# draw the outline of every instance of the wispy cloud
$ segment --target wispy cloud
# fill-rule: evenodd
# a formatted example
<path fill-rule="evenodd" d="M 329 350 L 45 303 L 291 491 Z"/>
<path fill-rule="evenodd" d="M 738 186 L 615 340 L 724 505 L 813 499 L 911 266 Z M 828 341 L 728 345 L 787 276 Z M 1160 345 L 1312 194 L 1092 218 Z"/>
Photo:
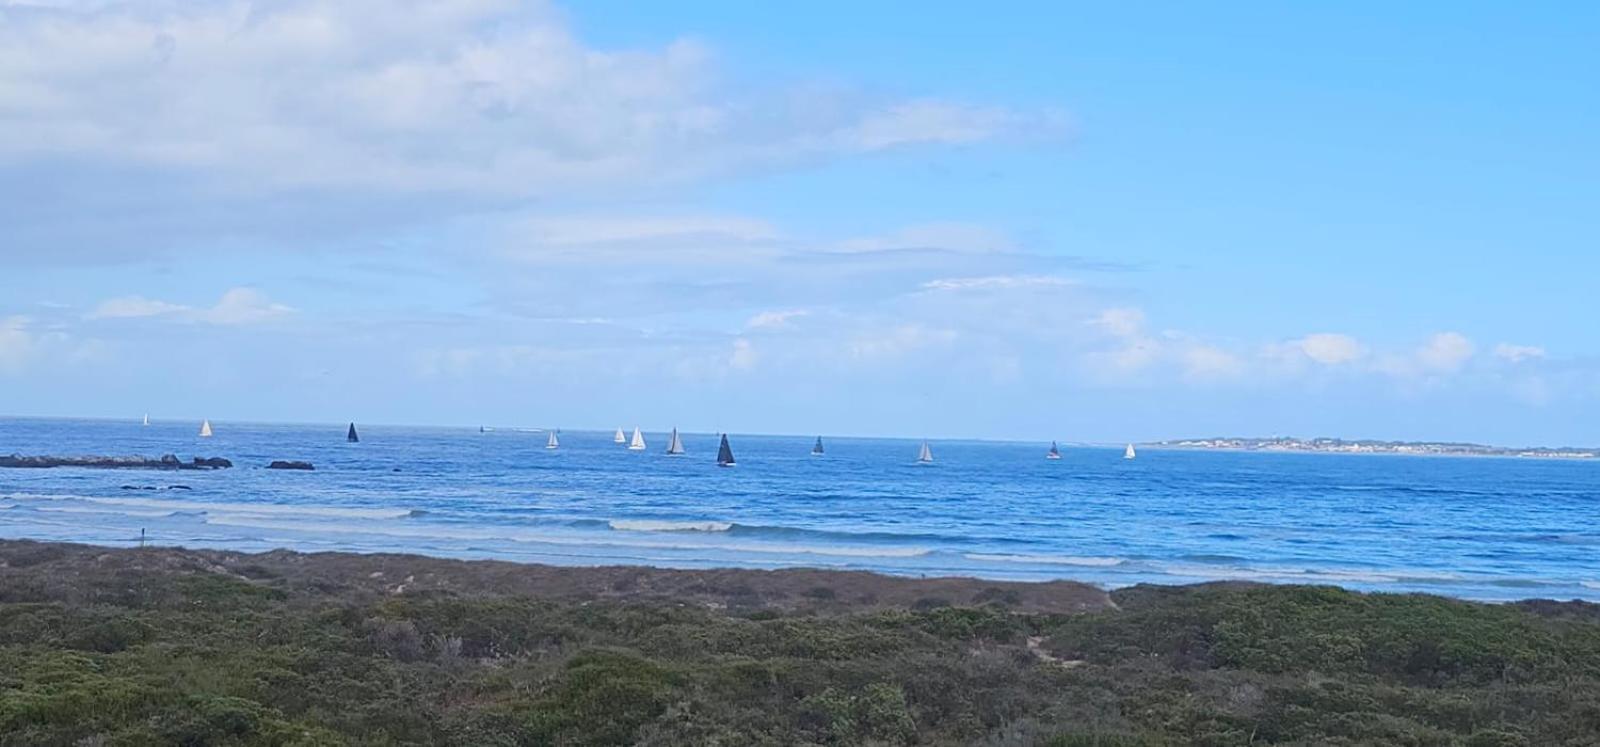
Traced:
<path fill-rule="evenodd" d="M 1057 287 L 1073 285 L 1072 281 L 1061 277 L 1038 275 L 997 275 L 993 276 L 936 279 L 924 283 L 922 287 L 927 290 L 936 291 L 1004 290 L 1022 288 Z"/>
<path fill-rule="evenodd" d="M 20 370 L 34 354 L 36 345 L 34 337 L 29 328 L 29 318 L 22 316 L 0 317 L 0 372 L 14 372 Z"/>
<path fill-rule="evenodd" d="M 114 298 L 103 302 L 85 317 L 90 320 L 151 318 L 163 318 L 186 322 L 195 322 L 219 325 L 241 325 L 265 322 L 282 317 L 295 311 L 291 307 L 274 302 L 261 292 L 252 288 L 240 287 L 227 290 L 216 303 L 209 307 L 198 308 L 137 296 Z"/>
<path fill-rule="evenodd" d="M 802 309 L 791 309 L 789 310 L 763 311 L 753 316 L 746 322 L 745 327 L 752 330 L 781 328 L 789 325 L 791 321 L 807 316 L 812 312 Z"/>
<path fill-rule="evenodd" d="M 1366 355 L 1366 349 L 1359 341 L 1350 335 L 1335 333 L 1317 333 L 1303 337 L 1289 345 L 1316 363 L 1327 365 L 1337 365 L 1350 363 L 1358 360 Z"/>
<path fill-rule="evenodd" d="M 1476 353 L 1476 345 L 1468 337 L 1456 332 L 1442 332 L 1431 337 L 1415 352 L 1415 360 L 1427 371 L 1438 373 L 1448 373 L 1457 371 Z"/>
<path fill-rule="evenodd" d="M 1520 363 L 1527 361 L 1546 358 L 1547 354 L 1544 348 L 1535 346 L 1500 343 L 1492 350 L 1495 357 L 1514 363 Z"/>
<path fill-rule="evenodd" d="M 599 49 L 578 37 L 559 13 L 543 3 L 295 0 L 281 3 L 71 3 L 10 9 L 0 39 L 0 159 L 81 156 L 227 176 L 241 184 L 531 195 L 679 180 L 740 169 L 917 145 L 948 145 L 1061 130 L 1062 115 L 941 99 L 885 100 L 856 91 L 808 88 L 761 94 L 722 83 L 722 67 L 709 47 L 688 38 L 636 49 Z"/>

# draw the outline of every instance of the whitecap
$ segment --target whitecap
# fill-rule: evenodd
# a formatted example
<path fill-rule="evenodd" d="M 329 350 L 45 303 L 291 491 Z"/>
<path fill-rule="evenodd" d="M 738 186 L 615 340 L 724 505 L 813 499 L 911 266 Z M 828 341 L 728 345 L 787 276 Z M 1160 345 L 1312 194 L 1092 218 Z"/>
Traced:
<path fill-rule="evenodd" d="M 60 506 L 58 507 L 40 507 L 34 510 L 49 513 L 94 514 L 99 515 L 118 515 L 134 517 L 154 517 L 158 518 L 174 516 L 178 511 L 160 511 L 129 509 L 122 509 L 109 507 L 104 508 Z"/>
<path fill-rule="evenodd" d="M 1108 567 L 1121 565 L 1127 562 L 1125 558 L 1115 557 L 1085 556 L 1066 556 L 1039 554 L 996 554 L 969 553 L 963 555 L 967 560 L 980 561 L 1030 563 L 1094 567 Z"/>
<path fill-rule="evenodd" d="M 649 532 L 725 532 L 732 528 L 732 524 L 727 522 L 707 521 L 666 521 L 644 520 L 612 520 L 607 523 L 611 529 L 622 531 Z"/>
<path fill-rule="evenodd" d="M 557 534 L 533 530 L 518 531 L 504 528 L 467 529 L 415 524 L 378 523 L 370 524 L 346 524 L 334 522 L 296 522 L 246 514 L 218 514 L 207 517 L 206 524 L 306 532 L 395 537 L 418 539 L 472 541 L 498 541 L 580 547 L 672 550 L 683 552 L 718 552 L 808 555 L 838 557 L 889 558 L 907 558 L 928 555 L 932 551 L 919 547 L 879 547 L 764 544 L 745 543 L 731 544 L 719 541 L 695 542 L 644 541 L 620 538 L 616 535 Z"/>
<path fill-rule="evenodd" d="M 411 514 L 410 509 L 355 508 L 283 504 L 248 503 L 196 502 L 176 500 L 133 498 L 105 498 L 89 497 L 83 499 L 97 504 L 174 510 L 203 511 L 247 515 L 268 516 L 291 515 L 342 518 L 383 519 L 404 518 Z"/>

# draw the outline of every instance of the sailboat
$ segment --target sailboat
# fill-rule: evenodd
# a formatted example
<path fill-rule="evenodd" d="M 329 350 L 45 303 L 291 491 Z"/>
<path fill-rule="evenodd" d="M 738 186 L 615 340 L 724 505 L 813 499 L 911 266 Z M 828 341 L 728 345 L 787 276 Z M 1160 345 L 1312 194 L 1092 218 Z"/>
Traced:
<path fill-rule="evenodd" d="M 559 448 L 558 431 L 552 430 L 549 434 L 545 448 L 553 450 Z"/>
<path fill-rule="evenodd" d="M 630 450 L 640 451 L 646 449 L 646 444 L 644 438 L 640 429 L 636 426 L 633 432 L 631 441 L 627 448 Z"/>
<path fill-rule="evenodd" d="M 347 443 L 356 443 L 360 441 L 355 425 L 352 421 L 349 426 L 347 433 Z"/>
<path fill-rule="evenodd" d="M 677 429 L 673 427 L 666 452 L 669 455 L 681 455 L 685 453 L 684 448 Z"/>
<path fill-rule="evenodd" d="M 204 438 L 208 438 L 213 436 L 213 431 L 208 419 L 203 421 L 199 434 L 199 437 Z"/>
<path fill-rule="evenodd" d="M 628 442 L 621 427 L 616 429 L 613 441 L 617 444 L 624 444 Z"/>
<path fill-rule="evenodd" d="M 1057 443 L 1053 441 L 1051 446 L 1045 458 L 1052 460 L 1058 460 L 1062 458 L 1058 448 Z"/>
<path fill-rule="evenodd" d="M 925 464 L 934 462 L 928 442 L 924 441 L 921 446 L 916 462 Z"/>
<path fill-rule="evenodd" d="M 1129 460 L 1135 459 L 1137 455 L 1133 444 L 1129 443 L 1126 447 L 1123 458 Z"/>
<path fill-rule="evenodd" d="M 143 417 L 142 424 L 143 426 L 148 427 L 150 424 L 150 420 L 147 412 Z"/>
<path fill-rule="evenodd" d="M 822 440 L 820 436 L 818 436 L 814 445 L 810 453 L 813 456 L 823 456 L 825 452 Z"/>
<path fill-rule="evenodd" d="M 717 457 L 717 463 L 719 467 L 732 467 L 736 464 L 726 433 L 722 434 Z"/>

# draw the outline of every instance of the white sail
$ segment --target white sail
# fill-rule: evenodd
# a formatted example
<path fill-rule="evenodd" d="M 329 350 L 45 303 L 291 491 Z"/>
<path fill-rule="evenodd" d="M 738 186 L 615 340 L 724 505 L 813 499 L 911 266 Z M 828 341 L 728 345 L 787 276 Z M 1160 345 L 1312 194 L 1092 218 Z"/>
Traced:
<path fill-rule="evenodd" d="M 621 427 L 617 428 L 613 439 L 614 443 L 621 444 L 627 443 L 627 440 Z"/>
<path fill-rule="evenodd" d="M 208 419 L 203 421 L 201 428 L 199 432 L 199 437 L 206 438 L 212 437 L 213 433 L 211 425 Z"/>
<path fill-rule="evenodd" d="M 559 441 L 556 431 L 551 431 L 548 437 L 546 447 L 548 449 L 557 449 L 559 446 Z"/>
<path fill-rule="evenodd" d="M 917 460 L 920 463 L 931 463 L 933 460 L 930 447 L 928 443 L 925 440 L 922 444 Z"/>
<path fill-rule="evenodd" d="M 670 455 L 681 455 L 685 453 L 678 431 L 675 427 L 671 433 L 666 453 Z"/>
<path fill-rule="evenodd" d="M 642 433 L 637 426 L 633 432 L 631 441 L 628 446 L 628 450 L 643 450 L 647 447 Z"/>
<path fill-rule="evenodd" d="M 143 415 L 142 426 L 150 426 L 150 420 L 147 413 Z"/>
<path fill-rule="evenodd" d="M 1126 447 L 1124 454 L 1124 459 L 1135 459 L 1137 455 L 1133 444 L 1129 443 Z"/>

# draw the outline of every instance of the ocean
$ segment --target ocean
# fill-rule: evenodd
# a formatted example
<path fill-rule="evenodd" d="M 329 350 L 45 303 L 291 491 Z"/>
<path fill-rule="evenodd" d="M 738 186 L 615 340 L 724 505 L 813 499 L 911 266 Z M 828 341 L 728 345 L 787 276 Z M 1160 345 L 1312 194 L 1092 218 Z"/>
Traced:
<path fill-rule="evenodd" d="M 0 537 L 131 546 L 144 534 L 148 544 L 242 550 L 392 552 L 568 565 L 631 564 L 663 567 L 838 568 L 924 576 L 960 575 L 1013 580 L 1073 579 L 1111 587 L 1142 583 L 1180 584 L 1223 579 L 1335 585 L 1369 591 L 1421 591 L 1484 601 L 1537 597 L 1600 600 L 1600 463 L 1551 460 L 1141 450 L 1138 460 L 1123 460 L 1121 448 L 1063 446 L 1061 460 L 1045 460 L 1046 443 L 933 441 L 934 464 L 917 465 L 918 440 L 825 437 L 827 455 L 809 456 L 814 436 L 731 435 L 738 467 L 718 468 L 715 434 L 683 434 L 687 455 L 667 456 L 665 431 L 645 431 L 650 448 L 640 453 L 612 443 L 612 432 L 562 431 L 560 450 L 546 450 L 546 433 L 530 430 L 361 426 L 362 443 L 345 444 L 346 424 L 284 425 L 214 422 L 216 437 L 197 439 L 198 422 L 129 422 L 0 418 L 0 454 L 223 456 L 236 467 L 212 472 L 79 469 L 0 469 Z M 265 470 L 275 458 L 311 461 L 312 472 Z"/>

